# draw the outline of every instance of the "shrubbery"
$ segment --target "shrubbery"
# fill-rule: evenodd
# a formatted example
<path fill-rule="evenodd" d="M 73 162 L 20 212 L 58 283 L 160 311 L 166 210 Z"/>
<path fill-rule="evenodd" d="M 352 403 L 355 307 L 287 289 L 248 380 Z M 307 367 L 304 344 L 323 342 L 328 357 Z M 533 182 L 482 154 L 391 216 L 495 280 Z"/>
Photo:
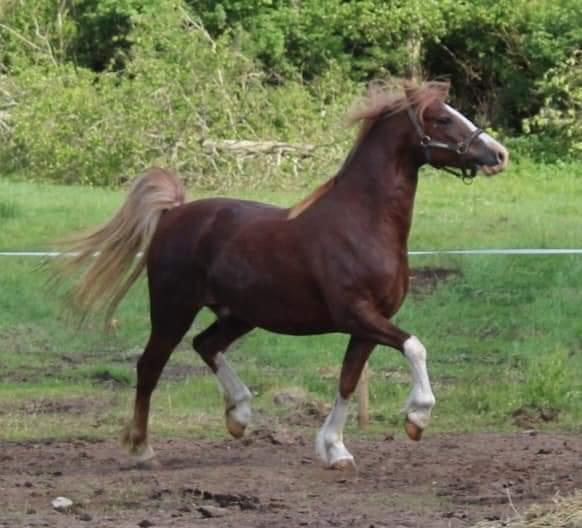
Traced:
<path fill-rule="evenodd" d="M 289 81 L 280 86 L 268 87 L 264 81 L 265 74 L 244 56 L 231 50 L 227 39 L 210 40 L 180 4 L 171 0 L 163 2 L 166 8 L 155 15 L 139 17 L 127 37 L 132 40 L 131 59 L 122 72 L 108 71 L 99 73 L 68 63 L 54 65 L 32 64 L 11 79 L 9 90 L 15 93 L 17 104 L 11 111 L 11 131 L 0 151 L 3 167 L 38 177 L 45 177 L 66 182 L 114 185 L 153 163 L 174 166 L 200 187 L 224 188 L 235 185 L 283 185 L 301 183 L 303 171 L 326 170 L 327 159 L 295 160 L 270 156 L 245 160 L 243 172 L 240 156 L 217 156 L 201 146 L 204 139 L 271 139 L 300 143 L 313 139 L 324 140 L 330 122 L 337 122 L 355 90 L 350 82 L 341 82 L 330 70 L 307 89 L 300 81 Z"/>
<path fill-rule="evenodd" d="M 298 185 L 308 177 L 329 175 L 349 148 L 348 135 L 339 126 L 342 114 L 368 79 L 389 75 L 451 75 L 456 104 L 488 126 L 532 135 L 515 143 L 533 155 L 548 158 L 543 153 L 551 150 L 554 158 L 580 155 L 581 60 L 575 52 L 582 41 L 582 4 L 577 0 L 502 0 L 473 2 L 410 0 L 405 1 L 279 0 L 8 0 L 0 5 L 0 156 L 3 172 L 18 171 L 34 177 L 97 184 L 115 184 L 155 162 L 175 166 L 197 185 L 216 188 L 237 185 Z M 203 146 L 204 139 L 272 140 L 330 145 L 317 151 L 315 157 L 217 155 Z"/>
<path fill-rule="evenodd" d="M 538 114 L 524 122 L 526 132 L 533 134 L 538 140 L 542 149 L 547 150 L 547 155 L 550 159 L 563 156 L 582 156 L 582 51 L 579 51 L 554 68 L 550 69 L 537 84 L 539 92 L 543 97 L 543 105 Z"/>

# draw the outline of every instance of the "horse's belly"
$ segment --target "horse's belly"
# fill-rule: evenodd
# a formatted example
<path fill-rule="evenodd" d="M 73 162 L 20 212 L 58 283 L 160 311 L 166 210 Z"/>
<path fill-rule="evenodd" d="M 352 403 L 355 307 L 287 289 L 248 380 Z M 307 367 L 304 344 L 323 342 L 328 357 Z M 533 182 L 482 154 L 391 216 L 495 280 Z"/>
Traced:
<path fill-rule="evenodd" d="M 226 312 L 236 316 L 254 325 L 274 332 L 298 335 L 329 332 L 334 330 L 330 314 L 316 284 L 302 271 L 287 265 L 282 267 L 275 265 L 264 267 L 253 266 L 243 260 L 237 261 L 230 258 L 228 265 L 216 267 L 213 271 L 210 282 L 213 300 Z"/>
<path fill-rule="evenodd" d="M 324 304 L 306 291 L 299 291 L 300 286 L 294 291 L 284 288 L 277 288 L 272 286 L 268 288 L 254 288 L 247 290 L 230 290 L 218 296 L 219 305 L 223 307 L 230 313 L 246 321 L 255 326 L 279 333 L 298 335 L 306 335 L 334 331 L 330 315 Z"/>

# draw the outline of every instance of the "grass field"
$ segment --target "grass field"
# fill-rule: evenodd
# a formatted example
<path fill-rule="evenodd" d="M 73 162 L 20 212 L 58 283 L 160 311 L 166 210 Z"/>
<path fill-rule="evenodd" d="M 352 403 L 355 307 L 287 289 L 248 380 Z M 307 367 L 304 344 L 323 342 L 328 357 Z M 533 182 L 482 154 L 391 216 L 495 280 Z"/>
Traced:
<path fill-rule="evenodd" d="M 461 273 L 441 283 L 429 294 L 411 295 L 396 319 L 399 325 L 419 336 L 429 350 L 429 367 L 437 398 L 432 431 L 505 430 L 521 427 L 580 430 L 582 419 L 582 348 L 582 256 L 481 256 L 477 257 L 414 257 L 412 267 L 437 266 L 457 269 Z M 113 436 L 129 413 L 133 392 L 135 362 L 148 335 L 148 316 L 144 283 L 139 284 L 120 308 L 116 333 L 104 336 L 97 321 L 79 330 L 61 314 L 58 301 L 42 288 L 46 275 L 39 268 L 40 260 L 0 257 L 0 439 L 91 436 Z M 447 175 L 425 170 L 419 190 L 410 249 L 436 249 L 514 247 L 582 247 L 579 212 L 582 201 L 582 165 L 540 166 L 521 161 L 496 179 L 479 178 L 469 187 Z M 335 335 L 293 339 L 256 330 L 230 353 L 236 366 L 256 396 L 257 420 L 286 420 L 300 411 L 273 404 L 273 396 L 282 391 L 300 391 L 302 400 L 318 408 L 332 401 L 347 336 Z M 124 192 L 0 180 L 0 250 L 50 250 L 52 240 L 107 219 L 124 198 Z M 203 314 L 172 358 L 153 400 L 152 434 L 179 436 L 223 436 L 223 406 L 215 382 L 189 347 L 190 337 L 211 320 L 210 314 Z M 401 432 L 399 411 L 409 390 L 408 366 L 396 352 L 380 347 L 371 360 L 371 432 Z M 289 205 L 307 192 L 237 193 L 238 196 Z M 312 427 L 318 420 L 305 415 L 296 423 Z"/>

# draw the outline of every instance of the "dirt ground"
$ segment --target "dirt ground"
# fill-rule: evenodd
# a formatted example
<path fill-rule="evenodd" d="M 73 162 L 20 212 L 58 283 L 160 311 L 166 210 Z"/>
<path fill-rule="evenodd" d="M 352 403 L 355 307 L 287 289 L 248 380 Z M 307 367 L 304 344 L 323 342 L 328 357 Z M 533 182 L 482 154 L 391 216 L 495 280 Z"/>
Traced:
<path fill-rule="evenodd" d="M 582 487 L 582 436 L 528 432 L 509 434 L 430 434 L 420 443 L 397 439 L 347 441 L 358 462 L 358 472 L 344 473 L 323 469 L 314 457 L 312 439 L 295 432 L 258 430 L 242 441 L 157 440 L 158 468 L 127 468 L 124 454 L 115 441 L 99 441 L 0 443 L 0 527 L 204 527 L 366 527 L 407 527 L 452 528 L 470 526 L 479 521 L 508 518 L 532 503 L 548 501 L 557 494 L 566 495 Z M 61 495 L 74 501 L 72 507 L 62 512 L 54 509 L 50 502 Z"/>

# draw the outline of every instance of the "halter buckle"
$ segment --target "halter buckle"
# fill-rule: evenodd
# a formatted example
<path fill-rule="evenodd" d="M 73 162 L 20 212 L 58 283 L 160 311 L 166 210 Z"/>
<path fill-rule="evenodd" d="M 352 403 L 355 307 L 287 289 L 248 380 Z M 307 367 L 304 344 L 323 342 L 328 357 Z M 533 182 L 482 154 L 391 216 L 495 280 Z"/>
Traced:
<path fill-rule="evenodd" d="M 457 154 L 462 155 L 466 153 L 468 149 L 468 144 L 464 142 L 462 142 L 457 145 L 456 152 Z"/>

